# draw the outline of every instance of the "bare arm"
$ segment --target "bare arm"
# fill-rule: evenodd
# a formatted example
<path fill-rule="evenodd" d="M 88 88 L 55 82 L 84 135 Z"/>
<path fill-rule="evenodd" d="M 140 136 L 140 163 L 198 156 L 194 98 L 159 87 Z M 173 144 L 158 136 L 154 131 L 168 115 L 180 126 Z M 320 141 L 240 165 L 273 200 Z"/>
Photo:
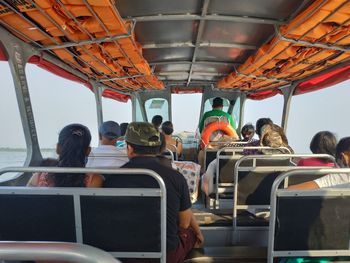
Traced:
<path fill-rule="evenodd" d="M 295 185 L 289 186 L 288 189 L 318 189 L 319 187 L 317 183 L 313 181 L 308 181 L 310 182 L 307 182 Z"/>
<path fill-rule="evenodd" d="M 186 229 L 189 227 L 191 227 L 194 231 L 196 235 L 197 239 L 197 241 L 195 245 L 195 247 L 200 247 L 202 246 L 204 242 L 204 238 L 202 234 L 198 224 L 191 209 L 190 208 L 183 211 L 179 212 L 179 227 L 182 228 Z"/>
<path fill-rule="evenodd" d="M 100 174 L 96 174 L 90 173 L 91 174 L 87 174 L 86 187 L 91 188 L 98 188 L 102 187 L 103 183 L 103 178 Z"/>

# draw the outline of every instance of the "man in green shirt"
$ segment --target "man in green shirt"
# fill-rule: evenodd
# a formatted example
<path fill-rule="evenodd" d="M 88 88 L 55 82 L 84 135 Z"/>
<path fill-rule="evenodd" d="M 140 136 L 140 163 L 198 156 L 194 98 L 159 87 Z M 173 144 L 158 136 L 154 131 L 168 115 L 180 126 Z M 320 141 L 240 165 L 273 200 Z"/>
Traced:
<path fill-rule="evenodd" d="M 223 110 L 223 99 L 219 97 L 216 97 L 213 101 L 213 102 L 212 106 L 213 110 L 206 112 L 203 116 L 199 124 L 199 129 L 200 133 L 202 133 L 204 126 L 205 120 L 209 117 L 214 116 L 218 116 L 218 117 L 222 116 L 226 117 L 229 122 L 229 123 L 234 129 L 236 128 L 232 117 L 231 115 L 224 111 Z"/>

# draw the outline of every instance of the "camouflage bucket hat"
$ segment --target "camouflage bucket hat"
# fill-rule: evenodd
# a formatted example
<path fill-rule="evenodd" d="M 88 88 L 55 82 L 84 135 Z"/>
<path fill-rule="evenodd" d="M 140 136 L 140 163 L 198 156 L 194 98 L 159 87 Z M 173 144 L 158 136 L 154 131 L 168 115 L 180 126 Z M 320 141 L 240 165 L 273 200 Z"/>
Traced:
<path fill-rule="evenodd" d="M 125 137 L 125 140 L 130 143 L 135 145 L 142 146 L 147 146 L 151 147 L 156 146 L 160 146 L 161 144 L 160 133 L 153 125 L 153 124 L 145 122 L 133 122 L 128 125 L 128 126 Z"/>

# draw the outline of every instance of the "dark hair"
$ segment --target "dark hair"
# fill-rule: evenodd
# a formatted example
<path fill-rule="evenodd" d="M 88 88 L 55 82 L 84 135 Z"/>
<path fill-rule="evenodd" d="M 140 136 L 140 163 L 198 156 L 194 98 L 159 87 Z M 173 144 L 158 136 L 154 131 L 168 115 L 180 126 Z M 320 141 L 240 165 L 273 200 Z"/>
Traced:
<path fill-rule="evenodd" d="M 219 97 L 215 97 L 217 98 L 214 98 L 212 106 L 213 108 L 222 107 L 223 105 L 223 99 Z"/>
<path fill-rule="evenodd" d="M 126 131 L 129 124 L 127 123 L 121 123 L 120 126 L 121 136 L 125 136 Z"/>
<path fill-rule="evenodd" d="M 323 131 L 316 133 L 312 139 L 310 145 L 310 150 L 315 154 L 328 154 L 334 156 L 335 156 L 335 153 L 337 141 L 335 135 L 332 133 L 328 131 Z"/>
<path fill-rule="evenodd" d="M 254 136 L 255 130 L 254 126 L 250 123 L 249 123 L 245 125 L 244 125 L 241 130 L 241 133 L 243 137 L 243 140 L 249 140 Z M 249 138 L 245 138 L 247 137 L 243 135 L 248 135 L 250 136 L 246 136 Z"/>
<path fill-rule="evenodd" d="M 53 158 L 46 158 L 42 159 L 42 160 L 40 164 L 41 167 L 54 167 L 58 165 L 58 160 Z"/>
<path fill-rule="evenodd" d="M 174 131 L 172 122 L 168 121 L 167 121 L 163 123 L 161 127 L 162 130 L 164 134 L 169 135 L 171 135 L 173 132 Z"/>
<path fill-rule="evenodd" d="M 349 151 L 350 153 L 350 137 L 344 137 L 346 138 L 342 138 L 338 143 L 336 147 L 336 155 L 335 155 L 337 163 L 338 163 L 340 167 L 344 167 L 345 165 L 344 163 L 343 165 L 342 154 L 343 152 Z"/>
<path fill-rule="evenodd" d="M 58 167 L 85 167 L 86 161 L 86 154 L 91 141 L 91 135 L 89 129 L 83 125 L 79 124 L 71 124 L 66 126 L 60 131 L 58 141 L 59 152 Z M 71 174 L 67 173 L 61 174 L 58 173 L 50 175 L 53 182 L 56 187 L 83 187 L 84 185 L 85 174 Z"/>
<path fill-rule="evenodd" d="M 162 116 L 160 115 L 155 115 L 152 119 L 152 124 L 157 128 L 159 128 L 163 120 Z"/>
<path fill-rule="evenodd" d="M 259 137 L 260 139 L 261 135 L 261 130 L 263 126 L 269 124 L 273 124 L 272 120 L 269 118 L 261 118 L 257 120 L 256 125 L 256 133 Z"/>
<path fill-rule="evenodd" d="M 160 154 L 161 149 L 162 145 L 156 146 L 142 146 L 133 144 L 129 142 L 127 142 L 127 145 L 130 145 L 133 149 L 134 153 L 141 155 L 156 155 Z"/>

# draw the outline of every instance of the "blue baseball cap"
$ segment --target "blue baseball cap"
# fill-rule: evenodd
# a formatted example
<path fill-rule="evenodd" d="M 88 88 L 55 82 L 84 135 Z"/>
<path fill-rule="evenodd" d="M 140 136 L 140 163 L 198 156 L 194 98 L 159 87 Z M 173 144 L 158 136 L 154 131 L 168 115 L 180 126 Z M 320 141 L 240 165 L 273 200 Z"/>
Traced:
<path fill-rule="evenodd" d="M 99 129 L 99 131 L 100 135 L 106 138 L 111 139 L 116 139 L 121 136 L 121 133 L 119 124 L 113 121 L 105 121 L 107 122 L 103 122 Z"/>

